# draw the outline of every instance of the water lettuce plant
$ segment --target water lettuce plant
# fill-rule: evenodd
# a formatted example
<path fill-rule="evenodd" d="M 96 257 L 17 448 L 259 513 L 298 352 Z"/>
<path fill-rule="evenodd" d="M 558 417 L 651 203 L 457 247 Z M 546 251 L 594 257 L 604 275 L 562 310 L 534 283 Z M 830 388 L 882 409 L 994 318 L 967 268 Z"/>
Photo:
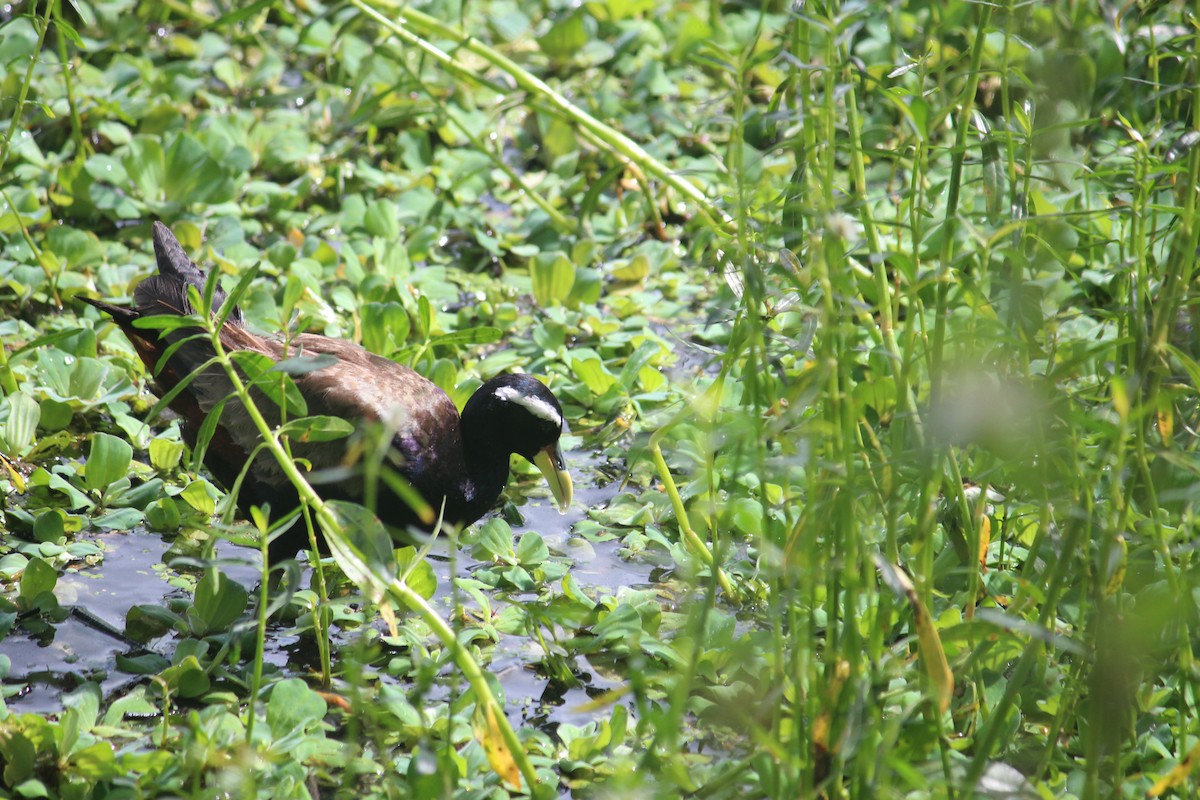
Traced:
<path fill-rule="evenodd" d="M 1198 723 L 1193 704 L 1199 340 L 1195 282 L 1200 126 L 1194 3 L 853 2 L 658 4 L 640 0 L 399 4 L 386 0 L 165 4 L 50 0 L 0 8 L 0 786 L 19 797 L 230 796 L 1080 797 L 1188 795 Z M 561 518 L 524 466 L 495 515 L 418 548 L 399 548 L 368 511 L 320 498 L 288 446 L 326 422 L 254 423 L 303 500 L 302 520 L 329 541 L 333 557 L 271 571 L 262 556 L 281 510 L 241 513 L 201 468 L 207 437 L 189 449 L 126 337 L 78 297 L 124 298 L 151 271 L 150 221 L 167 221 L 187 252 L 239 301 L 252 328 L 339 336 L 421 372 L 461 404 L 489 377 L 512 370 L 542 375 L 562 402 L 577 503 Z M 216 356 L 244 403 L 255 380 L 286 407 L 291 378 Z"/>

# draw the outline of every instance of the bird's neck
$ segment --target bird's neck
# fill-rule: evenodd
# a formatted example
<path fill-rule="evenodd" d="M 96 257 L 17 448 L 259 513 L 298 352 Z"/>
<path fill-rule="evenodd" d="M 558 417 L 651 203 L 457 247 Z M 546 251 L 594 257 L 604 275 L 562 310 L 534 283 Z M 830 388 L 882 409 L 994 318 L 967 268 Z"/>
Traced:
<path fill-rule="evenodd" d="M 476 415 L 467 413 L 462 417 L 461 430 L 466 471 L 471 485 L 466 491 L 471 495 L 466 498 L 468 506 L 479 508 L 479 516 L 491 508 L 502 491 L 509 477 L 510 450 L 499 441 L 493 428 L 487 421 L 478 419 Z"/>

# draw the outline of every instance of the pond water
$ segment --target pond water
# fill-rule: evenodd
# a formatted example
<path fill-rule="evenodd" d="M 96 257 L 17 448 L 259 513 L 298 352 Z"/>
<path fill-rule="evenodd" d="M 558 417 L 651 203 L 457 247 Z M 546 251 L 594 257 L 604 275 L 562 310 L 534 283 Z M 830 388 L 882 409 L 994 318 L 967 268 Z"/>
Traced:
<path fill-rule="evenodd" d="M 137 605 L 165 605 L 171 600 L 188 598 L 188 591 L 178 586 L 178 573 L 161 562 L 170 542 L 142 528 L 126 533 L 105 533 L 92 536 L 106 550 L 102 563 L 60 576 L 54 594 L 70 615 L 35 632 L 17 626 L 4 641 L 2 651 L 12 662 L 6 685 L 24 687 L 6 701 L 11 711 L 53 714 L 61 709 L 61 696 L 86 681 L 96 682 L 109 702 L 145 679 L 119 671 L 116 659 L 152 652 L 170 659 L 178 639 L 171 633 L 143 646 L 122 635 L 128 610 Z M 650 587 L 653 564 L 621 558 L 619 541 L 593 542 L 571 536 L 571 528 L 593 509 L 603 507 L 617 493 L 619 482 L 610 478 L 600 456 L 577 450 L 566 456 L 576 485 L 575 502 L 565 515 L 557 512 L 549 498 L 532 498 L 519 507 L 525 522 L 512 526 L 517 537 L 527 531 L 538 531 L 555 557 L 569 559 L 575 582 L 592 596 L 615 592 L 621 587 Z M 488 667 L 503 686 L 514 721 L 548 728 L 563 723 L 581 725 L 595 718 L 597 712 L 580 710 L 597 694 L 619 688 L 619 682 L 608 679 L 581 659 L 574 666 L 582 685 L 567 689 L 532 669 L 528 638 L 501 634 Z M 285 671 L 305 678 L 317 665 L 316 649 L 311 637 L 297 636 L 289 624 L 273 624 L 268 627 L 265 660 Z M 453 590 L 452 580 L 482 566 L 465 547 L 452 555 L 447 540 L 436 541 L 428 559 L 439 581 L 433 604 L 447 616 L 457 600 L 469 606 L 474 602 Z M 259 580 L 258 553 L 223 541 L 216 544 L 224 575 L 253 593 Z M 357 633 L 333 631 L 333 636 L 344 644 Z M 503 608 L 504 601 L 493 596 L 493 611 Z M 299 585 L 310 585 L 307 570 Z"/>

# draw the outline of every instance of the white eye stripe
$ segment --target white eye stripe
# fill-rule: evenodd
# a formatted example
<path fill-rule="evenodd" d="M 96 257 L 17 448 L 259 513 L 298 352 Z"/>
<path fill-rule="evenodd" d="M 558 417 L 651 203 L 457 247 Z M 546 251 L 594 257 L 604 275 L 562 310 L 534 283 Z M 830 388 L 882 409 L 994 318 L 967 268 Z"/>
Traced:
<path fill-rule="evenodd" d="M 494 395 L 497 399 L 507 402 L 512 402 L 524 408 L 536 417 L 547 421 L 558 427 L 562 428 L 562 418 L 554 407 L 540 398 L 522 394 L 512 387 L 502 386 L 495 390 Z"/>

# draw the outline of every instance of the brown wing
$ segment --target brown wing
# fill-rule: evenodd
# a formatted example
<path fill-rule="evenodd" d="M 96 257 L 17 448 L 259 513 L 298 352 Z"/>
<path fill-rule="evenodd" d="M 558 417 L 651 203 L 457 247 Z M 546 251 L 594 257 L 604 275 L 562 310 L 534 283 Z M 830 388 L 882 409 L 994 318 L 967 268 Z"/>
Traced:
<path fill-rule="evenodd" d="M 285 350 L 283 341 L 258 337 L 238 327 L 226 326 L 221 335 L 225 348 L 258 351 L 277 361 L 287 357 L 328 354 L 338 359 L 334 365 L 293 378 L 310 414 L 342 417 L 360 427 L 362 423 L 380 423 L 391 436 L 393 466 L 414 484 L 430 502 L 437 502 L 444 495 L 460 491 L 464 469 L 458 410 L 443 390 L 411 369 L 371 353 L 356 344 L 312 334 L 295 336 Z M 351 440 L 344 439 L 327 442 L 308 443 L 292 442 L 292 454 L 310 462 L 316 471 L 344 466 Z M 228 402 L 223 411 L 220 425 L 243 452 L 251 452 L 261 439 L 247 410 L 240 403 Z M 223 374 L 203 377 L 197 393 L 200 408 L 207 411 L 233 390 L 228 378 Z M 276 461 L 263 453 L 250 468 L 254 479 L 282 490 L 288 482 Z M 258 391 L 251 396 L 271 426 L 279 423 L 278 407 Z M 362 497 L 361 486 L 345 484 L 337 488 L 336 495 L 354 499 Z"/>
<path fill-rule="evenodd" d="M 443 390 L 411 369 L 369 352 L 356 344 L 314 335 L 301 335 L 294 343 L 305 352 L 332 355 L 339 359 L 336 365 L 298 377 L 297 385 L 309 404 L 309 413 L 323 413 L 381 423 L 392 436 L 392 456 L 400 458 L 395 467 L 417 487 L 432 504 L 438 502 L 443 495 L 460 492 L 465 471 L 458 410 Z"/>

